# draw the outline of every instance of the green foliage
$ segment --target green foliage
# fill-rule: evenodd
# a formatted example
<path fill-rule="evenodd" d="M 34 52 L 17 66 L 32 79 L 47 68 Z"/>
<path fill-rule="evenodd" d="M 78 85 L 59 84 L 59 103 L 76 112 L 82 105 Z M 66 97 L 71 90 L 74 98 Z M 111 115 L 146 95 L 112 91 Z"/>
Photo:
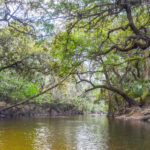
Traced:
<path fill-rule="evenodd" d="M 150 94 L 150 89 L 149 91 L 150 87 L 150 82 L 149 78 L 148 80 L 143 80 L 142 78 L 142 80 L 131 82 L 133 83 L 127 83 L 125 84 L 126 90 L 126 92 L 130 93 L 128 94 L 137 99 L 143 98 L 141 99 L 143 99 L 147 96 L 149 96 Z"/>
<path fill-rule="evenodd" d="M 31 101 L 31 102 L 39 104 L 48 104 L 56 102 L 52 99 L 50 94 L 46 93 L 47 94 L 44 94 L 38 97 L 34 100 Z"/>
<path fill-rule="evenodd" d="M 11 28 L 5 26 L 0 29 L 0 92 L 2 96 L 7 98 L 10 97 L 15 101 L 23 100 L 39 93 L 40 91 L 45 89 L 44 85 L 45 77 L 54 78 L 53 82 L 47 81 L 53 84 L 69 74 L 72 73 L 72 78 L 70 85 L 65 84 L 64 88 L 57 87 L 57 91 L 61 91 L 63 93 L 58 101 L 54 98 L 51 98 L 55 95 L 54 90 L 35 99 L 36 103 L 46 103 L 59 102 L 63 103 L 68 102 L 72 103 L 80 109 L 95 112 L 101 110 L 108 110 L 108 94 L 107 90 L 111 90 L 111 97 L 119 96 L 118 105 L 121 105 L 123 99 L 119 93 L 111 89 L 111 87 L 120 91 L 126 95 L 138 101 L 141 97 L 143 99 L 150 95 L 150 91 L 149 70 L 148 72 L 149 65 L 148 61 L 149 57 L 149 52 L 148 47 L 144 49 L 145 43 L 148 45 L 147 39 L 149 38 L 149 27 L 148 23 L 149 19 L 149 11 L 145 5 L 136 7 L 131 4 L 130 6 L 132 13 L 131 13 L 133 20 L 129 20 L 125 7 L 118 3 L 113 3 L 116 1 L 104 0 L 100 1 L 96 0 L 64 1 L 65 0 L 55 1 L 54 0 L 46 1 L 41 0 L 32 3 L 32 5 L 28 4 L 30 7 L 29 11 L 33 13 L 40 8 L 40 13 L 35 13 L 35 18 L 37 17 L 33 23 L 28 20 L 27 24 L 19 21 L 13 17 L 10 23 Z M 71 89 L 71 85 L 82 79 L 85 81 L 89 80 L 88 85 L 81 82 L 80 92 L 87 88 L 91 88 L 92 86 L 91 82 L 96 85 L 100 85 L 101 89 L 91 93 L 94 99 L 87 96 L 86 97 L 74 96 L 67 91 L 67 87 Z M 56 23 L 56 27 L 58 26 L 57 21 L 60 22 L 62 18 L 65 18 L 61 30 L 51 37 L 37 38 L 33 35 L 35 34 L 34 29 L 41 34 L 50 34 L 55 28 L 51 19 Z M 68 98 L 64 97 L 68 94 L 72 95 Z M 140 31 L 137 34 L 134 28 Z M 116 105 L 114 99 L 112 98 L 113 104 Z"/>
<path fill-rule="evenodd" d="M 7 101 L 10 97 L 11 99 L 10 103 L 11 102 L 14 102 L 20 100 L 18 101 L 25 100 L 27 98 L 32 97 L 34 95 L 39 93 L 39 91 L 36 84 L 35 84 L 31 82 L 30 82 L 22 77 L 21 77 L 17 74 L 15 72 L 11 72 L 7 71 L 8 72 L 0 72 L 0 84 L 1 82 L 0 87 L 0 92 L 2 97 L 1 100 L 3 100 L 3 99 Z"/>

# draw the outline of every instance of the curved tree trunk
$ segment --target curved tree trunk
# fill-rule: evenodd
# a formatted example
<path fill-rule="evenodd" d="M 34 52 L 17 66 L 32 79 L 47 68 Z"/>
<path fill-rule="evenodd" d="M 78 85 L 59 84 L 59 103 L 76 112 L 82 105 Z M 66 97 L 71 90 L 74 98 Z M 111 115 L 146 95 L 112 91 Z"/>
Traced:
<path fill-rule="evenodd" d="M 114 87 L 105 85 L 97 85 L 99 86 L 95 86 L 92 88 L 87 90 L 86 92 L 99 88 L 103 88 L 109 90 L 118 94 L 124 98 L 129 104 L 130 106 L 135 105 L 137 105 L 137 102 L 133 99 L 127 95 L 127 94 L 120 90 Z"/>
<path fill-rule="evenodd" d="M 118 94 L 124 98 L 129 104 L 130 106 L 133 105 L 137 105 L 137 102 L 133 99 L 127 95 L 127 94 L 120 90 L 114 87 L 109 87 L 108 90 L 110 90 Z"/>

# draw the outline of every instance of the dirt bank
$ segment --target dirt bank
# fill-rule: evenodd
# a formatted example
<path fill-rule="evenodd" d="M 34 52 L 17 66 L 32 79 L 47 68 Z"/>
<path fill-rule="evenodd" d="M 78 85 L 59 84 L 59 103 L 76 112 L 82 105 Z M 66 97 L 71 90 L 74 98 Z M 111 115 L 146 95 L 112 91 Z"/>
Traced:
<path fill-rule="evenodd" d="M 150 106 L 148 106 L 144 107 L 140 108 L 142 107 L 134 107 L 128 108 L 123 111 L 123 114 L 121 114 L 115 115 L 115 118 L 118 119 L 133 120 L 137 120 L 150 122 Z"/>

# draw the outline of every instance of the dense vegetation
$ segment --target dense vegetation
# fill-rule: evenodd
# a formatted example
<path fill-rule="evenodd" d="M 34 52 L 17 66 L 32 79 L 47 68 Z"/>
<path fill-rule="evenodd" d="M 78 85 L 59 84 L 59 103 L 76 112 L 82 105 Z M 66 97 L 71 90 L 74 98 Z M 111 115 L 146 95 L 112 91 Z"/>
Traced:
<path fill-rule="evenodd" d="M 39 103 L 70 103 L 74 104 L 81 109 L 92 111 L 107 110 L 111 113 L 125 107 L 137 105 L 141 106 L 147 103 L 150 93 L 150 48 L 150 9 L 147 1 L 137 0 L 69 0 L 71 1 L 63 0 L 56 1 L 50 0 L 22 1 L 18 0 L 12 1 L 4 0 L 0 2 L 1 13 L 0 11 L 0 20 L 1 24 L 0 29 L 0 90 L 1 100 L 9 101 L 10 103 L 19 104 L 29 101 Z"/>

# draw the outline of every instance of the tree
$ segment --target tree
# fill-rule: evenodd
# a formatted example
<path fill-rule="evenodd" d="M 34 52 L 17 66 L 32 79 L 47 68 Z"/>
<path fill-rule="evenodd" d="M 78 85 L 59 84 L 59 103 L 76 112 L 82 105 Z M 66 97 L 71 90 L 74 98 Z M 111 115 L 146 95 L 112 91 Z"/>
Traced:
<path fill-rule="evenodd" d="M 104 89 L 109 91 L 109 97 L 115 97 L 116 101 L 123 98 L 130 106 L 137 104 L 138 100 L 142 98 L 144 94 L 142 87 L 149 87 L 149 78 L 144 78 L 143 73 L 148 74 L 147 68 L 143 66 L 149 59 L 150 34 L 149 27 L 149 4 L 147 7 L 146 2 L 137 0 L 88 0 L 67 1 L 63 0 L 57 1 L 32 1 L 32 0 L 27 3 L 26 1 L 3 1 L 1 4 L 2 8 L 1 18 L 0 22 L 6 22 L 9 27 L 5 30 L 2 29 L 1 41 L 2 53 L 0 70 L 14 68 L 18 73 L 21 69 L 25 75 L 27 73 L 39 72 L 46 75 L 52 73 L 58 77 L 65 79 L 71 75 L 75 82 L 78 83 L 85 82 L 89 84 L 88 88 L 86 92 L 96 89 Z M 38 38 L 35 38 L 36 33 L 45 35 L 53 28 L 51 20 L 56 21 L 56 26 L 64 21 L 65 22 L 61 25 L 62 29 L 57 31 L 56 33 L 51 39 L 47 38 L 40 40 L 39 38 L 44 36 L 37 36 Z M 12 11 L 11 4 L 17 8 Z M 12 47 L 17 53 L 12 52 Z M 40 13 L 35 13 L 38 9 Z M 20 11 L 22 15 L 18 15 Z M 136 91 L 140 91 L 138 95 Z"/>
<path fill-rule="evenodd" d="M 0 21 L 2 25 L 1 28 L 2 28 L 7 25 L 8 26 L 13 29 L 22 33 L 38 37 L 39 38 L 51 35 L 52 32 L 53 34 L 53 28 L 54 28 L 52 20 L 52 14 L 49 6 L 51 2 L 47 2 L 44 0 L 27 0 L 29 1 L 23 0 L 1 0 L 0 3 L 0 10 L 1 8 L 0 15 Z M 27 28 L 19 28 L 23 26 Z M 12 23 L 13 21 L 13 25 Z"/>
<path fill-rule="evenodd" d="M 65 15 L 68 16 L 68 20 L 70 21 L 67 26 L 67 30 L 68 34 L 73 28 L 74 31 L 74 28 L 78 28 L 82 29 L 87 32 L 97 31 L 99 35 L 98 38 L 102 38 L 100 45 L 99 43 L 99 48 L 97 53 L 94 55 L 101 54 L 106 54 L 110 52 L 111 51 L 115 50 L 123 52 L 127 52 L 131 50 L 138 49 L 144 50 L 148 48 L 150 45 L 149 40 L 150 42 L 149 31 L 149 5 L 147 5 L 146 1 L 134 0 L 122 0 L 108 1 L 110 0 L 102 1 L 104 0 L 99 1 L 95 0 L 91 1 L 88 0 L 84 1 L 80 0 L 82 1 L 72 1 L 68 3 L 68 2 L 61 1 L 60 5 L 65 4 L 63 5 L 68 5 L 72 8 L 74 5 L 74 9 L 68 9 L 68 7 L 66 8 L 69 12 Z M 107 47 L 107 51 L 105 48 L 104 50 L 105 43 L 109 44 L 109 47 Z M 114 39 L 113 36 L 119 37 Z M 61 10 L 62 11 L 65 9 Z M 106 37 L 101 37 L 104 36 Z"/>
<path fill-rule="evenodd" d="M 23 34 L 19 32 L 13 30 L 9 28 L 3 28 L 5 29 L 1 30 L 0 37 L 0 56 L 1 54 L 0 61 L 0 71 L 2 71 L 6 69 L 14 69 L 20 73 L 25 74 L 33 74 L 36 70 L 36 72 L 40 72 L 44 74 L 48 74 L 51 66 L 50 65 L 51 60 L 49 55 L 48 54 L 46 44 L 44 43 L 39 45 L 38 42 L 38 41 L 31 37 L 28 37 L 28 35 Z"/>
<path fill-rule="evenodd" d="M 62 1 L 58 4 L 61 6 L 63 5 L 67 7 L 61 7 L 61 12 L 64 12 L 67 19 L 66 26 L 65 25 L 66 32 L 59 33 L 55 37 L 53 41 L 54 47 L 52 48 L 54 53 L 59 57 L 61 63 L 69 68 L 77 67 L 76 72 L 73 73 L 77 75 L 78 82 L 84 81 L 89 83 L 93 88 L 86 90 L 88 91 L 99 88 L 104 88 L 120 95 L 132 106 L 138 103 L 126 93 L 126 89 L 124 87 L 126 80 L 130 81 L 129 76 L 130 76 L 132 81 L 134 77 L 142 78 L 140 75 L 143 70 L 139 70 L 139 64 L 142 63 L 142 60 L 148 59 L 149 56 L 144 56 L 143 51 L 148 50 L 150 45 L 149 28 L 149 6 L 141 2 L 137 1 L 100 1 L 95 0 L 91 1 L 76 1 L 66 2 Z M 114 78 L 115 75 L 120 79 L 118 84 L 115 84 L 114 81 L 110 81 L 110 78 Z M 102 76 L 103 82 L 95 79 L 96 75 L 101 73 L 102 74 L 99 78 L 99 80 Z M 137 71 L 137 76 L 132 70 L 132 76 L 130 72 L 134 67 Z M 133 67 L 132 62 L 138 64 Z M 114 59 L 110 58 L 114 56 Z M 81 79 L 81 77 L 84 73 L 84 75 Z M 90 66 L 86 68 L 85 66 Z M 118 68 L 122 68 L 121 70 Z"/>
<path fill-rule="evenodd" d="M 12 108 L 30 101 L 38 97 L 55 88 L 59 85 L 59 87 L 66 78 L 61 79 L 51 83 L 48 87 L 44 89 L 39 87 L 43 84 L 40 80 L 38 76 L 45 78 L 48 75 L 54 76 L 55 70 L 55 61 L 51 59 L 48 49 L 48 43 L 45 41 L 36 40 L 35 38 L 31 37 L 26 34 L 19 32 L 8 27 L 4 27 L 6 28 L 1 29 L 0 36 L 0 55 L 1 53 L 0 62 L 0 69 L 1 91 L 0 95 L 3 100 L 5 95 L 6 102 L 9 98 L 11 99 L 11 103 L 16 103 L 9 107 L 7 107 L 1 110 L 0 111 L 1 112 L 8 109 Z M 23 25 L 22 28 L 26 28 Z"/>

